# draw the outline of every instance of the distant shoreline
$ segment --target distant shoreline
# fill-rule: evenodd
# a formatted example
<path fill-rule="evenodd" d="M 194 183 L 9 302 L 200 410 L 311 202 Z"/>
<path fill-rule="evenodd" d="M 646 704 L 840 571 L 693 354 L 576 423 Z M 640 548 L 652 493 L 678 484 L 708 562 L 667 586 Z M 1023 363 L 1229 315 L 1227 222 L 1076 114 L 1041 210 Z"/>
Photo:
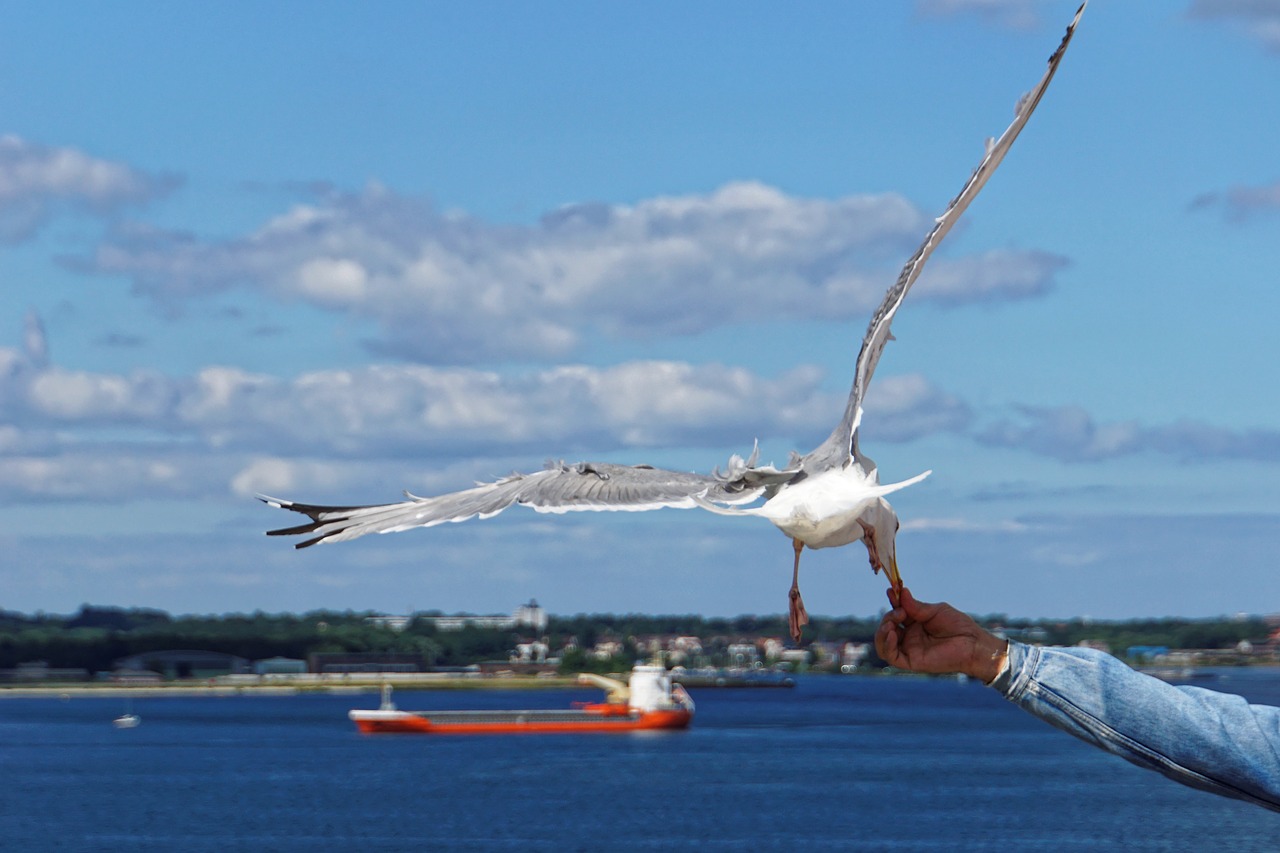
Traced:
<path fill-rule="evenodd" d="M 512 689 L 527 690 L 560 689 L 579 686 L 575 677 L 565 676 L 542 677 L 526 676 L 489 677 L 432 675 L 410 680 L 397 673 L 394 679 L 361 678 L 357 680 L 296 683 L 281 682 L 246 684 L 230 684 L 223 682 L 177 682 L 130 685 L 109 683 L 99 684 L 75 683 L 9 686 L 0 687 L 0 699 L 78 697 L 97 697 L 108 698 L 157 696 L 208 697 L 256 696 L 286 696 L 308 694 L 350 695 L 377 694 L 385 683 L 402 690 L 479 690 Z"/>

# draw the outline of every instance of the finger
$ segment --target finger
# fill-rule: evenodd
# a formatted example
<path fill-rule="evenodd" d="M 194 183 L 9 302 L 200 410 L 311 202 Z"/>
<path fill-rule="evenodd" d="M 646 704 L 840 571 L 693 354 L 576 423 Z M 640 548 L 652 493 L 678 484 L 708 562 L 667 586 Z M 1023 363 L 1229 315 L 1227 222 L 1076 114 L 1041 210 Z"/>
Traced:
<path fill-rule="evenodd" d="M 891 586 L 886 590 L 886 594 L 892 607 L 897 608 L 901 607 L 901 600 L 899 594 L 898 588 Z"/>
<path fill-rule="evenodd" d="M 899 640 L 899 629 L 893 623 L 886 621 L 878 628 L 874 638 L 874 644 L 877 652 L 883 660 L 892 663 L 897 659 Z"/>

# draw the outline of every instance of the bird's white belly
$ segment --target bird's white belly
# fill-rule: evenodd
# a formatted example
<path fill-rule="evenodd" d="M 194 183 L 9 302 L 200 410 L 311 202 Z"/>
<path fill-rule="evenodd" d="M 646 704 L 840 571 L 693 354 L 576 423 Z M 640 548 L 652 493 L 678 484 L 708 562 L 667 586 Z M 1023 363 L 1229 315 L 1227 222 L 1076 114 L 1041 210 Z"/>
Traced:
<path fill-rule="evenodd" d="M 878 499 L 876 474 L 872 471 L 869 476 L 855 466 L 849 468 L 829 470 L 784 489 L 763 505 L 759 511 L 785 533 L 812 548 L 838 547 L 863 540 L 863 528 L 857 519 Z"/>

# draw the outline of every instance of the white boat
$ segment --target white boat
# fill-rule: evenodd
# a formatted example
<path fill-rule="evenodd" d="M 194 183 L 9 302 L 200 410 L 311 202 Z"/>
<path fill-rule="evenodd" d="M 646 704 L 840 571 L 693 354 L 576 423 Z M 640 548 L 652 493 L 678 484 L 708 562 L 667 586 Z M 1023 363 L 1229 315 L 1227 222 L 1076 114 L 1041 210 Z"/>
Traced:
<path fill-rule="evenodd" d="M 125 713 L 113 719 L 112 724 L 117 728 L 121 729 L 138 727 L 142 719 L 137 714 L 129 713 Z"/>

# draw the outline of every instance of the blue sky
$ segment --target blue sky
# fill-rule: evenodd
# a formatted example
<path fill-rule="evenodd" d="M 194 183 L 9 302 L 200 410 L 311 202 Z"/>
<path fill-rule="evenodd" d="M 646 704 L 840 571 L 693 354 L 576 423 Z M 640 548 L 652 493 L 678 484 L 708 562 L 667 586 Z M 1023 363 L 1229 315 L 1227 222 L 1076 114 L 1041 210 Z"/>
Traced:
<path fill-rule="evenodd" d="M 861 334 L 884 289 L 1041 73 L 1076 3 L 1017 0 L 921 0 L 915 3 L 383 4 L 116 4 L 92 8 L 8 3 L 0 43 L 0 277 L 8 294 L 0 326 L 0 608 L 67 613 L 85 602 L 197 612 L 334 608 L 503 612 L 534 596 L 552 612 L 782 613 L 791 546 L 771 525 L 690 511 L 550 517 L 516 509 L 494 519 L 298 551 L 261 533 L 290 519 L 252 500 L 258 492 L 317 502 L 379 502 L 455 489 L 557 458 L 641 462 L 706 472 L 759 441 L 765 461 L 816 446 L 840 416 Z M 900 313 L 870 396 L 862 444 L 891 482 L 932 468 L 932 478 L 897 495 L 901 570 L 918 595 L 984 613 L 1111 618 L 1280 611 L 1278 287 L 1280 204 L 1280 4 L 1224 0 L 1142 5 L 1094 0 L 1051 89 L 1003 166 L 932 261 Z M 807 553 L 801 580 L 811 613 L 870 615 L 882 608 L 883 585 L 859 547 Z"/>

